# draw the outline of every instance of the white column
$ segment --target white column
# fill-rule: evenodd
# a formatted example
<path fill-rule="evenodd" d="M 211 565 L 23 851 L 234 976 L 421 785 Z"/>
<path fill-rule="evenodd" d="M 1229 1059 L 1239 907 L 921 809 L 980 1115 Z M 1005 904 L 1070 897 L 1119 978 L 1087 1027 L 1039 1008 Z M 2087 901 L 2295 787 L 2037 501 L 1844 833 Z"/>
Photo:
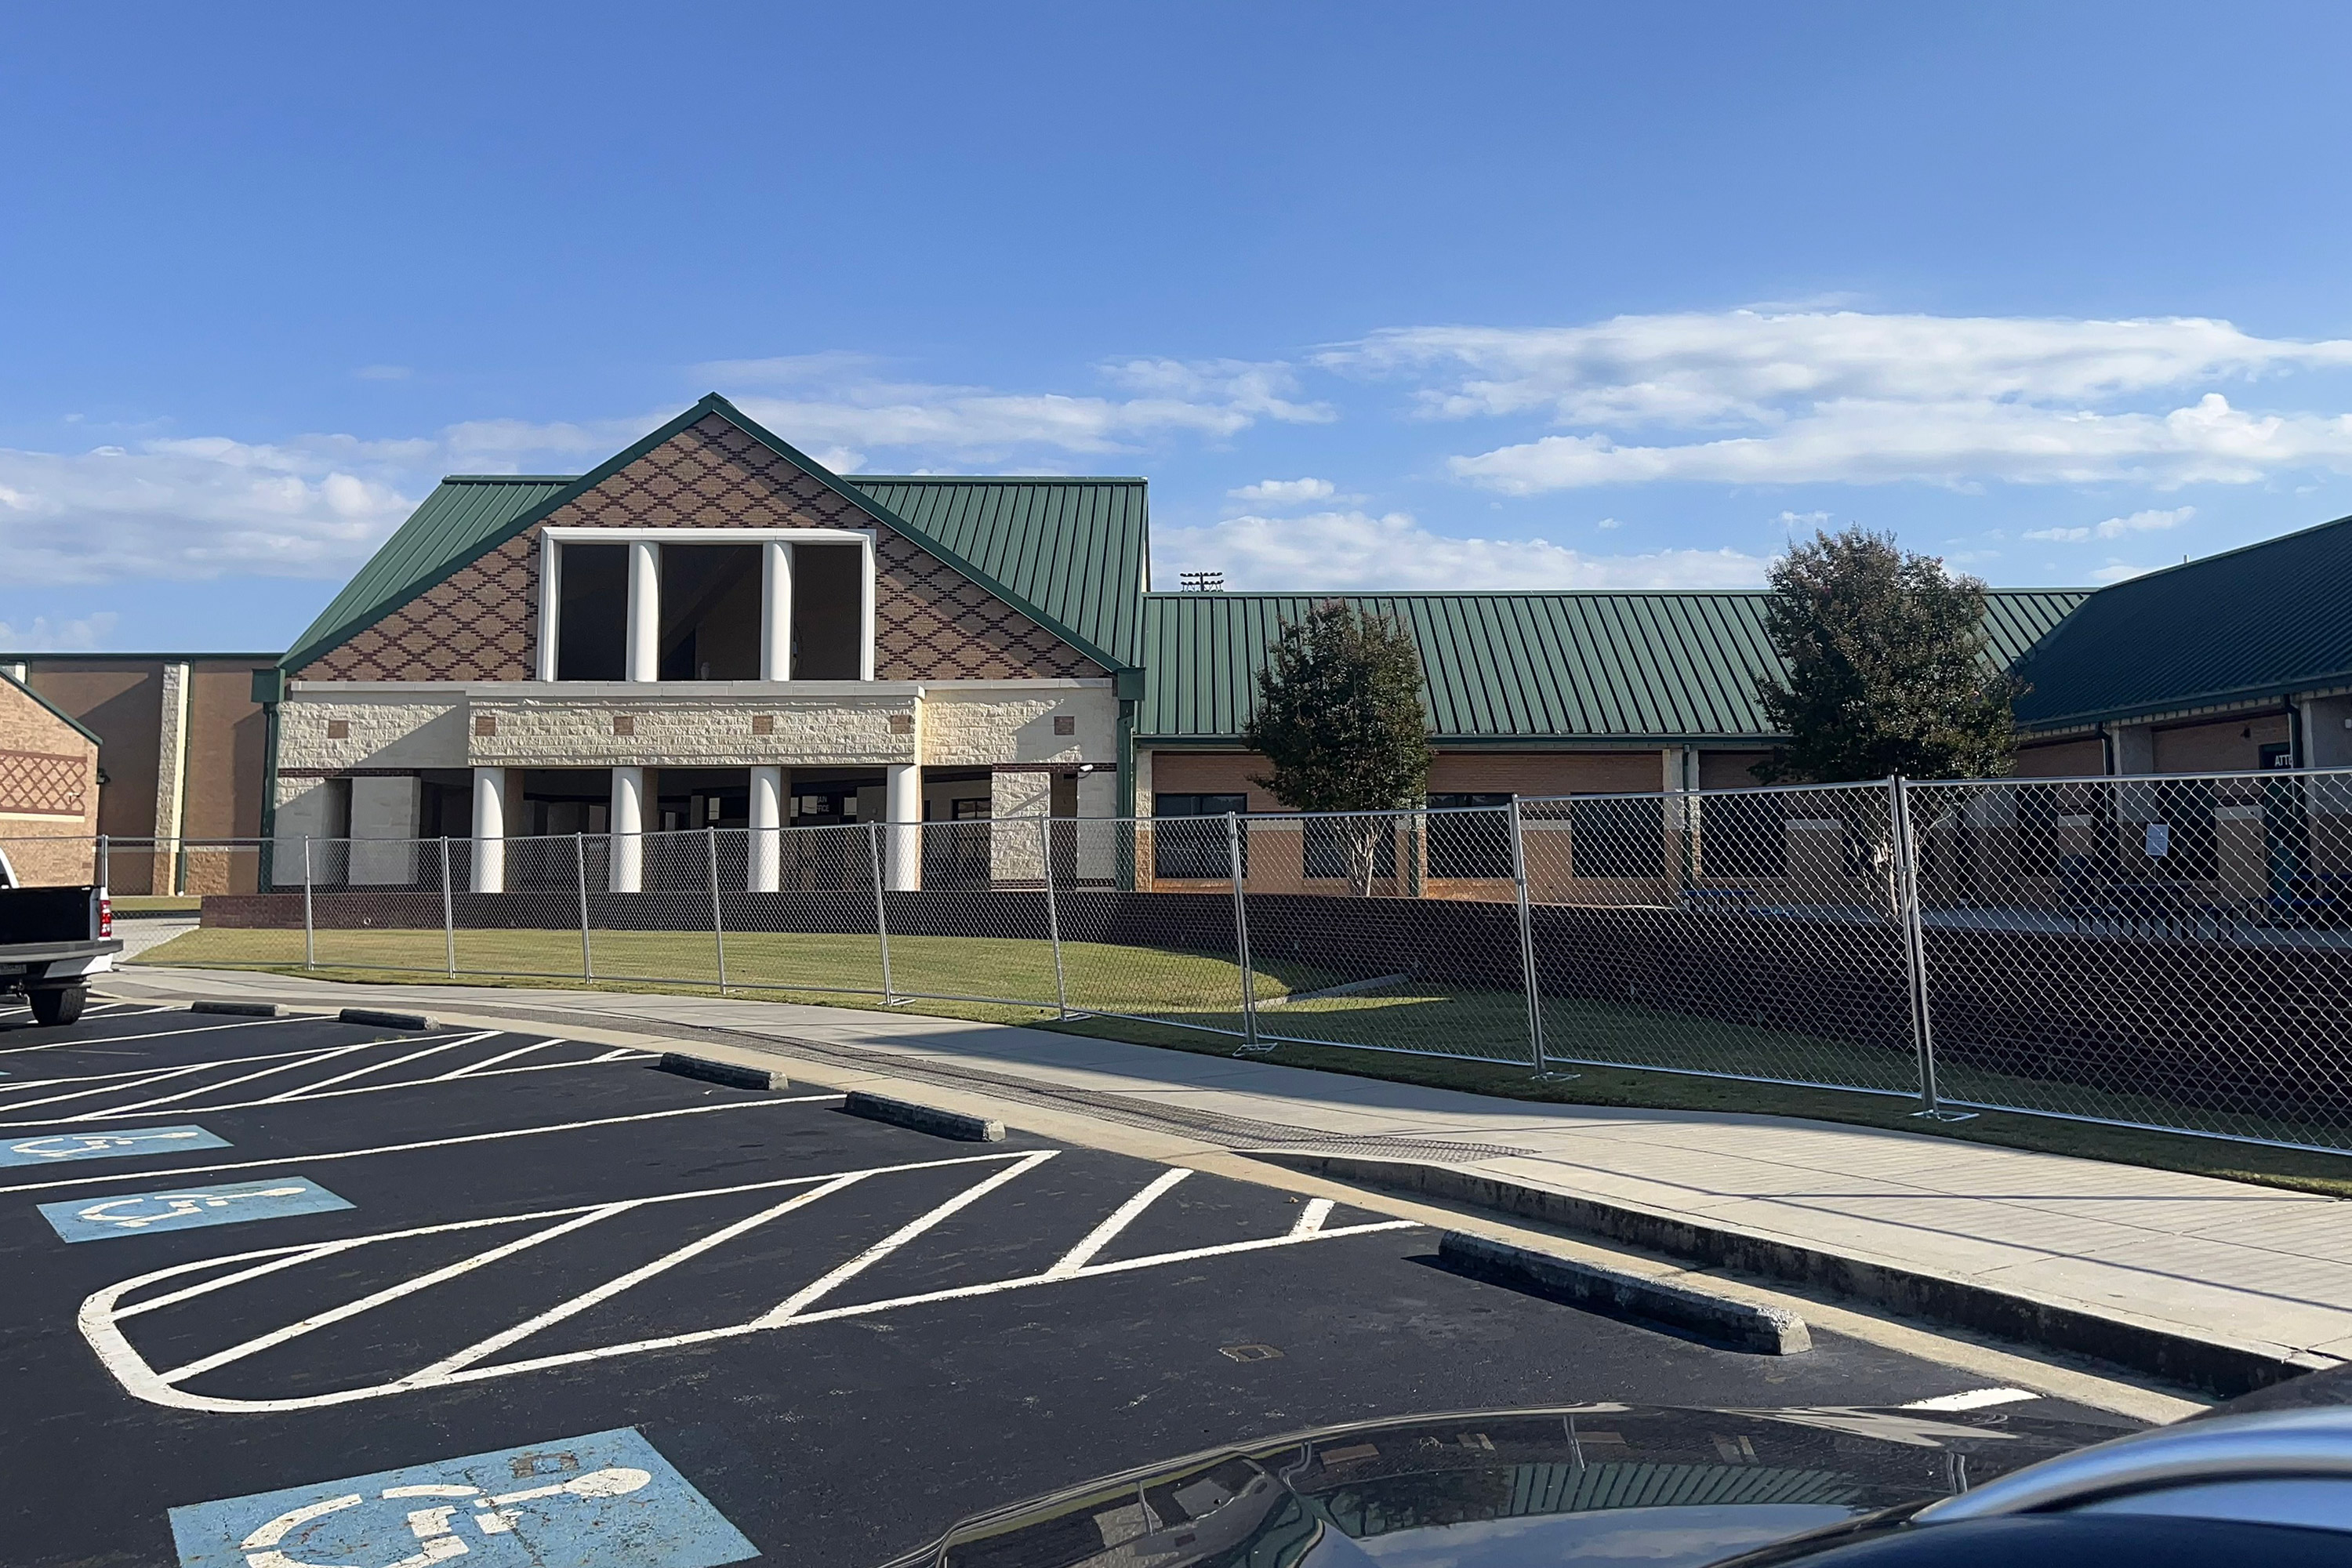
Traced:
<path fill-rule="evenodd" d="M 921 794 L 919 767 L 914 764 L 895 764 L 886 769 L 887 882 L 891 890 L 916 890 L 921 886 Z"/>
<path fill-rule="evenodd" d="M 162 718 L 154 826 L 155 849 L 152 891 L 158 893 L 178 893 L 184 868 L 179 843 L 184 834 L 186 807 L 186 784 L 191 693 L 190 665 L 174 661 L 163 665 L 161 704 Z"/>
<path fill-rule="evenodd" d="M 406 884 L 415 880 L 417 873 L 416 841 L 421 795 L 420 780 L 414 777 L 361 777 L 352 780 L 352 838 L 348 879 L 354 884 Z"/>
<path fill-rule="evenodd" d="M 475 892 L 499 892 L 504 890 L 505 786 L 505 769 L 497 767 L 478 767 L 473 770 L 472 886 Z"/>
<path fill-rule="evenodd" d="M 859 671 L 860 680 L 871 681 L 876 679 L 876 583 L 877 559 L 875 537 L 870 533 L 865 537 L 862 546 Z"/>
<path fill-rule="evenodd" d="M 610 797 L 610 822 L 609 890 L 617 893 L 641 891 L 644 843 L 644 770 L 641 766 L 613 767 Z"/>
<path fill-rule="evenodd" d="M 791 679 L 791 639 L 793 608 L 793 560 L 790 542 L 770 539 L 762 543 L 764 617 L 761 631 L 761 679 L 778 681 Z"/>
<path fill-rule="evenodd" d="M 653 681 L 658 679 L 660 624 L 661 620 L 660 546 L 656 541 L 634 540 L 629 542 L 628 618 L 625 679 L 630 681 Z"/>
<path fill-rule="evenodd" d="M 782 823 L 783 770 L 779 766 L 755 766 L 751 769 L 749 891 L 773 892 L 780 887 L 781 830 Z"/>

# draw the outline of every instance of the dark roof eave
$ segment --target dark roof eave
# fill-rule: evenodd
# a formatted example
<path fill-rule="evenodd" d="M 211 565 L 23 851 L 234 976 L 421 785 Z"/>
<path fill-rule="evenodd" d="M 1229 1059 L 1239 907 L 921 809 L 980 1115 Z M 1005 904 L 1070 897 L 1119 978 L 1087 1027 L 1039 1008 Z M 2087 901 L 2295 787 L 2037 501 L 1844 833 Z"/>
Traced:
<path fill-rule="evenodd" d="M 2292 681 L 2185 694 L 2156 700 L 2019 721 L 2020 731 L 2033 733 L 2107 723 L 2124 723 L 2203 710 L 2288 699 L 2300 692 L 2352 686 L 2352 669 L 2316 673 Z"/>

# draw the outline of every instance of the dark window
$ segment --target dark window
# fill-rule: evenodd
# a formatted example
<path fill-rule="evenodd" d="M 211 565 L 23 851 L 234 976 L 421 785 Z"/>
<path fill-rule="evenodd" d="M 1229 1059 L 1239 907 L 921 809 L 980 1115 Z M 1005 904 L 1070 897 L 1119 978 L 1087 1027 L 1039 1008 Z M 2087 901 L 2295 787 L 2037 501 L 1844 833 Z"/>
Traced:
<path fill-rule="evenodd" d="M 1570 854 L 1576 877 L 1608 879 L 1656 879 L 1665 875 L 1664 802 L 1656 798 L 1591 796 L 1574 798 L 1570 804 Z"/>
<path fill-rule="evenodd" d="M 1509 879 L 1515 876 L 1507 811 L 1513 797 L 1510 794 L 1435 793 L 1427 797 L 1433 813 L 1427 819 L 1429 876 L 1434 879 Z M 1486 810 L 1449 812 L 1460 808 L 1491 808 Z"/>
<path fill-rule="evenodd" d="M 988 797 L 954 798 L 950 803 L 950 820 L 970 821 L 988 818 L 991 815 L 992 798 Z"/>
<path fill-rule="evenodd" d="M 1349 877 L 1348 839 L 1368 822 L 1376 822 L 1372 873 L 1375 878 L 1393 878 L 1396 873 L 1395 819 L 1391 817 L 1360 818 L 1318 816 L 1304 819 L 1302 834 L 1303 874 L 1307 879 L 1346 879 Z"/>
<path fill-rule="evenodd" d="M 1704 796 L 1699 806 L 1700 871 L 1706 878 L 1777 879 L 1787 876 L 1787 821 L 1790 814 L 1790 797 L 1774 795 Z"/>
<path fill-rule="evenodd" d="M 1231 859 L 1223 816 L 1247 811 L 1245 795 L 1161 793 L 1155 795 L 1154 876 L 1166 879 L 1229 879 Z M 1247 876 L 1247 839 L 1243 837 L 1243 875 Z"/>
<path fill-rule="evenodd" d="M 625 677 L 624 647 L 627 619 L 627 546 L 623 544 L 564 543 L 556 547 L 559 586 L 557 679 L 562 680 L 619 680 Z"/>

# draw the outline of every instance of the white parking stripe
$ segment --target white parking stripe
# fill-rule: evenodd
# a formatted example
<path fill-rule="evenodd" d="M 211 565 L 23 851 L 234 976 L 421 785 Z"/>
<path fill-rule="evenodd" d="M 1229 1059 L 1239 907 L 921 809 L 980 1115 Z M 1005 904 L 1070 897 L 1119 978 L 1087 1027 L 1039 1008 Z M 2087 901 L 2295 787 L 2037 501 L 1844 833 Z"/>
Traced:
<path fill-rule="evenodd" d="M 546 1229 L 487 1250 L 397 1285 L 384 1289 L 252 1339 L 227 1347 L 158 1375 L 163 1383 L 177 1383 L 361 1314 L 381 1305 L 458 1277 L 627 1211 L 633 1205 L 625 1203 L 603 1206 Z"/>
<path fill-rule="evenodd" d="M 1054 1157 L 1059 1151 L 1046 1150 L 1025 1155 L 1010 1166 L 926 1213 L 785 1300 L 753 1323 L 754 1327 L 773 1326 L 793 1318 L 799 1311 L 965 1207 Z"/>
<path fill-rule="evenodd" d="M 95 1087 L 30 1099 L 12 1100 L 0 1106 L 0 1113 L 10 1113 L 26 1109 L 137 1089 L 205 1070 L 219 1064 L 201 1063 L 178 1068 L 134 1069 L 127 1074 L 93 1075 L 110 1079 L 130 1078 L 130 1082 L 111 1081 Z M 80 1080 L 70 1078 L 12 1086 L 16 1088 L 52 1087 Z M 314 1053 L 304 1052 L 306 1058 Z"/>
<path fill-rule="evenodd" d="M 191 1089 L 86 1113 L 73 1120 L 91 1120 L 129 1115 L 167 1104 L 171 1104 L 283 1072 L 297 1070 L 315 1064 L 373 1047 L 379 1041 L 329 1048 L 304 1059 L 281 1063 Z"/>
<path fill-rule="evenodd" d="M 1959 1412 L 2038 1399 L 2042 1396 L 2030 1391 L 2012 1387 L 1995 1387 L 1959 1393 L 1906 1403 L 1896 1408 L 1927 1412 Z"/>
<path fill-rule="evenodd" d="M 141 1106 L 85 1111 L 68 1116 L 0 1122 L 0 1128 L 44 1126 L 99 1121 L 139 1113 Z M 303 1097 L 304 1102 L 436 1085 L 436 1078 L 310 1092 Z M 608 1065 L 594 1061 L 572 1061 L 506 1068 L 477 1074 L 475 1079 L 557 1070 L 566 1070 L 593 1065 Z M 266 1100 L 184 1106 L 183 1114 L 211 1114 L 254 1108 L 277 1102 Z M 201 1089 L 189 1092 L 196 1095 L 206 1091 Z"/>
<path fill-rule="evenodd" d="M 261 1102 L 265 1104 L 289 1101 L 337 1084 L 393 1068 L 495 1037 L 500 1030 L 487 1030 L 435 1045 L 383 1061 L 374 1063 L 269 1097 Z"/>
<path fill-rule="evenodd" d="M 840 1091 L 778 1099 L 736 1101 L 419 1141 L 347 1151 L 303 1153 L 284 1157 L 148 1171 L 114 1170 L 103 1174 L 0 1186 L 0 1194 L 83 1186 L 167 1175 L 173 1178 L 283 1166 L 296 1162 L 306 1164 L 425 1150 L 680 1117 L 844 1099 Z"/>
<path fill-rule="evenodd" d="M 223 1412 L 283 1411 L 320 1408 L 427 1388 L 478 1382 L 851 1317 L 1244 1253 L 1413 1227 L 1416 1221 L 1396 1220 L 1305 1232 L 1297 1224 L 1284 1235 L 1086 1266 L 1071 1276 L 1042 1273 L 835 1308 L 808 1310 L 818 1299 L 894 1249 L 1058 1152 L 987 1154 L 751 1184 L 601 1205 L 417 1227 L 331 1244 L 338 1252 L 378 1242 L 499 1225 L 589 1217 L 662 1203 L 812 1184 L 835 1190 L 865 1177 L 904 1172 L 1009 1162 L 1003 1170 L 908 1225 L 760 1318 L 747 1322 L 491 1364 L 456 1364 L 474 1358 L 477 1346 L 394 1381 L 316 1394 L 271 1399 L 226 1398 L 191 1393 L 177 1384 L 197 1374 L 198 1363 L 159 1374 L 128 1342 L 118 1324 L 143 1305 L 116 1306 L 128 1294 L 197 1270 L 324 1252 L 318 1244 L 273 1248 L 163 1268 L 95 1292 L 81 1304 L 77 1324 L 104 1365 L 134 1397 L 171 1407 Z M 506 1256 L 549 1235 L 537 1232 L 492 1252 Z M 424 1287 L 422 1280 L 375 1294 L 386 1300 Z M 730 1229 L 739 1236 L 773 1215 L 738 1221 Z M 334 1310 L 341 1318 L 366 1310 L 373 1298 Z M 607 1295 L 626 1286 L 616 1280 L 598 1288 Z M 309 1331 L 305 1322 L 277 1332 Z"/>
<path fill-rule="evenodd" d="M 223 1030 L 298 1023 L 334 1022 L 318 1016 L 298 1016 L 272 1018 L 246 1018 L 226 1023 L 122 1036 L 115 1036 L 63 1041 L 34 1046 L 0 1047 L 0 1055 L 67 1048 L 108 1047 L 141 1040 L 169 1037 Z"/>
<path fill-rule="evenodd" d="M 1290 1233 L 1293 1237 L 1303 1237 L 1320 1233 L 1326 1221 L 1336 1206 L 1335 1200 L 1318 1198 L 1308 1201 Z"/>
<path fill-rule="evenodd" d="M 496 1055 L 465 1066 L 443 1075 L 434 1081 L 450 1081 L 477 1072 L 495 1065 L 547 1047 L 566 1043 L 562 1037 L 542 1040 Z"/>
<path fill-rule="evenodd" d="M 841 1176 L 731 1224 L 509 1329 L 492 1335 L 413 1375 L 418 1384 L 436 1380 L 479 1361 L 555 1323 L 560 1322 L 767 1223 L 866 1179 L 862 1173 Z"/>
<path fill-rule="evenodd" d="M 133 1078 L 165 1070 L 171 1064 L 153 1064 L 144 1067 L 94 1073 L 67 1075 L 50 1079 L 19 1079 L 7 1086 L 10 1090 Z M 213 1058 L 201 1062 L 177 1065 L 185 1068 L 239 1065 L 247 1062 L 275 1060 L 314 1055 L 324 1047 L 313 1045 L 287 1050 L 254 1054 L 226 1058 Z"/>
<path fill-rule="evenodd" d="M 1161 1195 L 1194 1173 L 1185 1168 L 1173 1168 L 1162 1173 L 1135 1194 L 1045 1271 L 1048 1278 L 1062 1279 L 1075 1275 Z"/>
<path fill-rule="evenodd" d="M 166 1307 L 286 1268 L 321 1258 L 359 1244 L 342 1240 L 305 1248 L 287 1257 L 236 1271 L 160 1297 L 152 1298 L 117 1311 L 117 1319 L 124 1319 Z"/>

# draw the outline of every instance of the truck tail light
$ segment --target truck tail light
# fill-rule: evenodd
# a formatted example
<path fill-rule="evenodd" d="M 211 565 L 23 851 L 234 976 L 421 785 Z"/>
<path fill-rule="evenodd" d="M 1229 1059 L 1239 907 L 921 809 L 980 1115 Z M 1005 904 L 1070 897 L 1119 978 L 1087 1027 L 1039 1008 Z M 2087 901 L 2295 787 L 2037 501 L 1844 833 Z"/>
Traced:
<path fill-rule="evenodd" d="M 112 930 L 112 914 L 110 898 L 101 895 L 98 901 L 98 934 L 100 939 L 110 938 Z"/>

